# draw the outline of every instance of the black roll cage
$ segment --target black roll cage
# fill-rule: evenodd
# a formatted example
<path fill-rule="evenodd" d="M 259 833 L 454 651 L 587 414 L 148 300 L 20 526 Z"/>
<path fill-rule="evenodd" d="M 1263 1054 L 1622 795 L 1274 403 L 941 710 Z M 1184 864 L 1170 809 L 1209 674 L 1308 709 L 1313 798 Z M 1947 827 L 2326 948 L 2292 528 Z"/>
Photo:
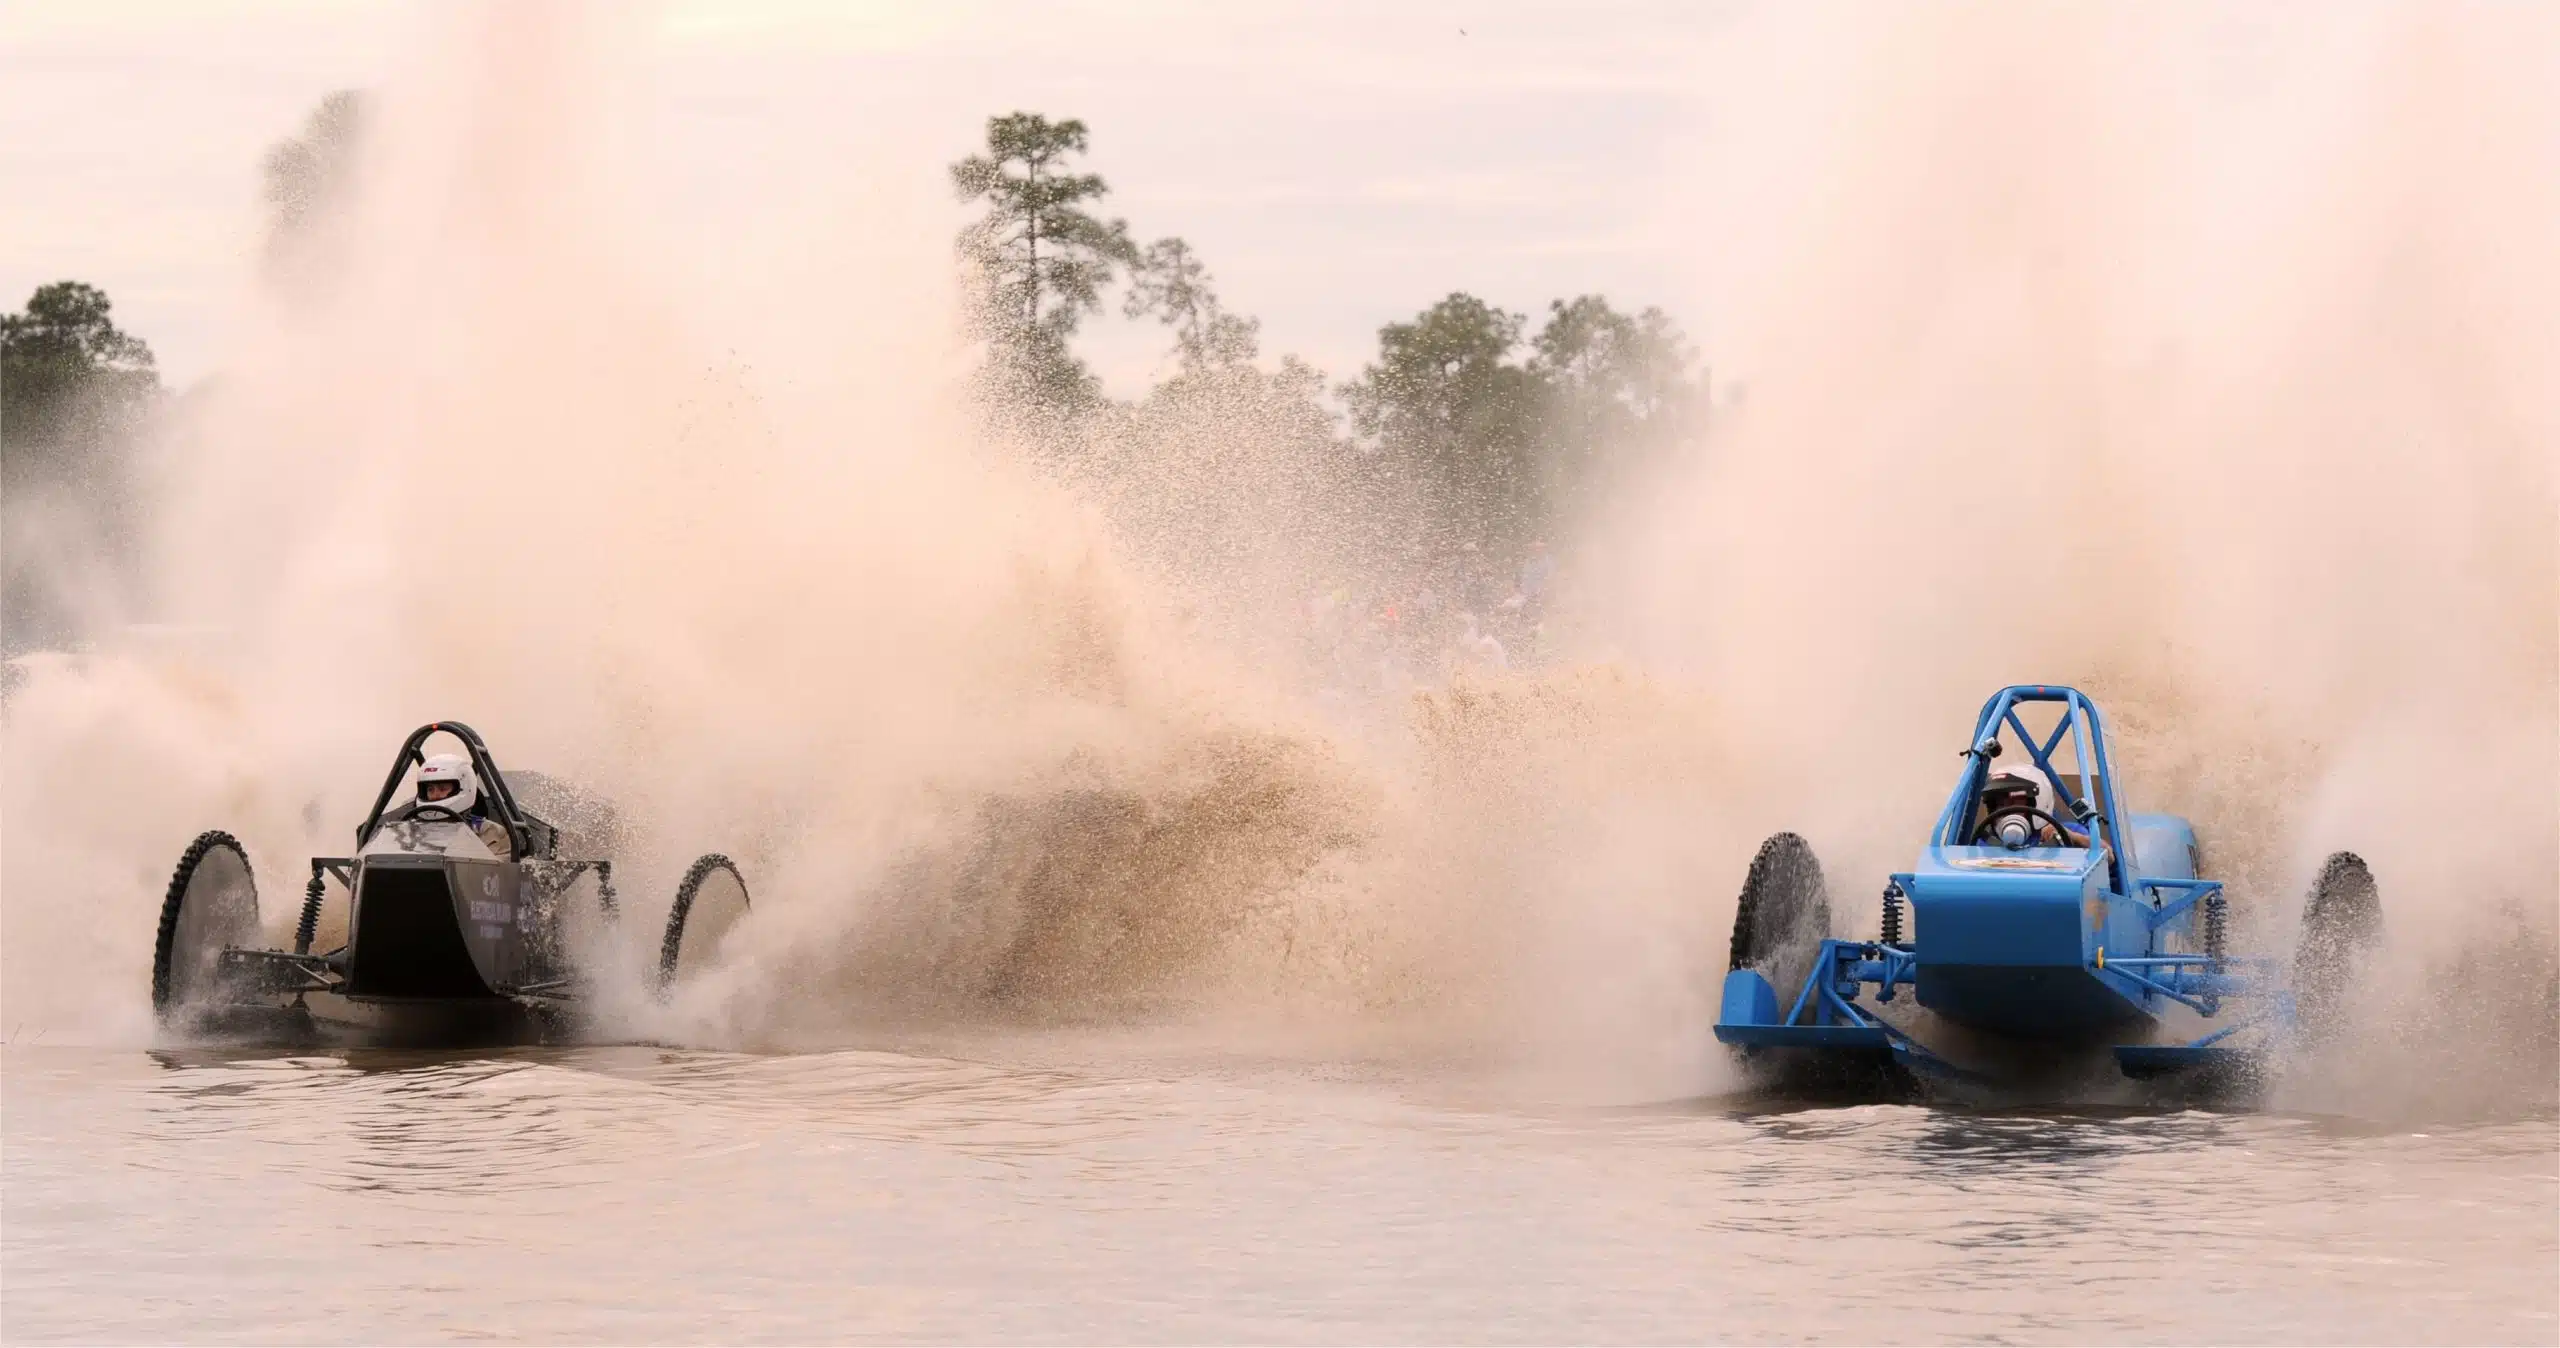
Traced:
<path fill-rule="evenodd" d="M 517 860 L 550 858 L 557 838 L 552 826 L 524 812 L 477 731 L 458 721 L 436 721 L 421 727 L 409 735 L 398 752 L 373 807 L 357 831 L 357 847 L 360 852 L 380 828 L 383 815 L 410 768 L 423 763 L 422 745 L 437 732 L 447 734 L 462 742 L 480 784 L 482 800 L 489 815 L 508 831 Z"/>

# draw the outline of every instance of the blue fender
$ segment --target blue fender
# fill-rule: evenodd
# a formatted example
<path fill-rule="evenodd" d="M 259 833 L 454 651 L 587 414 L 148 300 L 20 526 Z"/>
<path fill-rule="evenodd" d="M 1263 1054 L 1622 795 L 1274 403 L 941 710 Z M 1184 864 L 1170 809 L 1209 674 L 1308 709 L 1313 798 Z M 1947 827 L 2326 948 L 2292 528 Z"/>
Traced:
<path fill-rule="evenodd" d="M 1780 1022 L 1780 1012 L 1773 987 L 1764 976 L 1754 970 L 1738 969 L 1728 973 L 1724 982 L 1719 1023 L 1726 1025 L 1774 1025 Z"/>
<path fill-rule="evenodd" d="M 2194 831 L 2187 819 L 2165 814 L 2129 814 L 2126 821 L 2130 849 L 2137 873 L 2142 876 L 2179 879 L 2196 879 L 2197 845 Z"/>
<path fill-rule="evenodd" d="M 1888 1031 L 1879 1024 L 1839 1024 L 1820 1014 L 1808 1015 L 1808 1023 L 1788 1025 L 1774 989 L 1762 974 L 1748 969 L 1729 972 L 1724 983 L 1722 1009 L 1713 1033 L 1720 1042 L 1739 1047 L 1767 1049 L 1805 1049 L 1830 1052 L 1848 1050 L 1891 1053 L 1896 1048 Z M 1826 961 L 1840 942 L 1825 942 L 1823 956 Z"/>

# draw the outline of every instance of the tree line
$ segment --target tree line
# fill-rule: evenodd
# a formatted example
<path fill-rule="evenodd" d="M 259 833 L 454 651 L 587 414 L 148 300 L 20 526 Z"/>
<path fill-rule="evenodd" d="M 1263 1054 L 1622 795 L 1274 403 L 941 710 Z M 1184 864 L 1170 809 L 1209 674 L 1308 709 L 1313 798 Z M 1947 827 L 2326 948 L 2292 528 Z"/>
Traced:
<path fill-rule="evenodd" d="M 95 590 L 110 588 L 131 547 L 137 491 L 131 445 L 162 397 L 155 359 L 146 343 L 116 326 L 109 297 L 96 286 L 68 280 L 38 286 L 21 311 L 0 314 L 0 651 L 9 655 L 62 642 L 80 626 L 78 609 Z"/>
<path fill-rule="evenodd" d="M 1554 533 L 1630 469 L 1697 438 L 1706 412 L 1707 376 L 1678 326 L 1657 307 L 1626 312 L 1598 294 L 1553 300 L 1537 321 L 1460 291 L 1379 330 L 1375 355 L 1356 376 L 1338 381 L 1291 355 L 1264 362 L 1259 320 L 1227 308 L 1204 258 L 1179 235 L 1141 241 L 1125 220 L 1101 214 L 1110 185 L 1083 165 L 1091 137 L 1084 122 L 1019 111 L 989 118 L 982 147 L 949 167 L 951 188 L 977 212 L 958 238 L 970 333 L 982 343 L 976 401 L 1002 430 L 1072 470 L 1194 486 L 1122 495 L 1195 562 L 1222 565 L 1266 522 L 1210 500 L 1230 470 L 1207 442 L 1240 426 L 1283 459 L 1270 490 L 1296 494 L 1304 530 L 1323 535 L 1334 556 L 1419 563 L 1465 551 L 1509 556 Z M 111 300 L 95 286 L 65 280 L 38 288 L 21 311 L 0 317 L 0 473 L 12 502 L 81 503 L 92 533 L 115 535 L 131 511 L 131 441 L 163 394 L 149 346 L 113 323 Z M 326 289 L 344 265 L 343 205 L 353 193 L 368 104 L 359 91 L 331 93 L 261 164 L 268 219 L 261 268 L 274 294 L 291 303 Z M 1173 372 L 1135 401 L 1111 400 L 1075 348 L 1076 335 L 1116 297 L 1123 318 L 1160 324 L 1169 340 Z M 54 621 L 27 608 L 26 547 L 10 549 L 12 648 Z M 27 513 L 11 511 L 28 538 Z"/>
<path fill-rule="evenodd" d="M 83 610 L 116 608 L 132 589 L 140 491 L 139 448 L 151 418 L 169 400 L 148 343 L 117 326 L 110 297 L 96 285 L 64 279 L 36 287 L 21 310 L 0 314 L 0 537 L 0 650 L 11 655 L 73 639 L 85 622 Z M 351 192 L 366 104 L 360 92 L 339 91 L 322 100 L 299 131 L 271 148 L 260 165 L 267 227 L 260 266 L 271 291 L 291 303 L 325 290 L 343 264 L 342 236 L 330 224 Z"/>
<path fill-rule="evenodd" d="M 999 419 L 1039 440 L 1077 442 L 1060 429 L 1198 399 L 1208 389 L 1250 390 L 1258 401 L 1293 410 L 1300 436 L 1323 424 L 1308 452 L 1339 456 L 1348 476 L 1403 487 L 1415 532 L 1434 546 L 1512 550 L 1554 531 L 1630 467 L 1697 437 L 1706 411 L 1707 376 L 1679 327 L 1658 307 L 1626 312 L 1598 294 L 1551 301 L 1534 331 L 1524 315 L 1457 291 L 1410 318 L 1381 326 L 1375 358 L 1355 377 L 1337 384 L 1292 358 L 1261 374 L 1259 321 L 1227 310 L 1198 251 L 1177 235 L 1141 243 L 1125 221 L 1100 214 L 1109 184 L 1080 165 L 1091 139 L 1084 122 L 1019 111 L 988 119 L 983 146 L 949 168 L 956 195 L 980 211 L 957 240 L 968 278 L 972 333 L 986 344 L 980 394 Z M 1172 339 L 1177 372 L 1132 408 L 1111 406 L 1072 341 L 1118 284 L 1125 316 L 1162 322 Z M 1326 394 L 1347 414 L 1337 421 Z"/>

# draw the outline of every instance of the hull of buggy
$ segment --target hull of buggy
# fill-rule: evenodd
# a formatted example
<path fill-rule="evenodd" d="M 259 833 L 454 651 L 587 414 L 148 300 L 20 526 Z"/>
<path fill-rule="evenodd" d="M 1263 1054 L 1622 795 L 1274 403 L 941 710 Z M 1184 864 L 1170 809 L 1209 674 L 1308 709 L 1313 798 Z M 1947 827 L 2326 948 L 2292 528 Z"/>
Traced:
<path fill-rule="evenodd" d="M 271 950 L 230 950 L 231 984 L 273 998 L 291 995 L 296 1004 L 279 1016 L 234 1013 L 232 1027 L 254 1031 L 272 1025 L 354 1034 L 370 1040 L 421 1042 L 540 1040 L 572 1032 L 565 1007 L 535 993 L 557 990 L 545 983 L 527 935 L 521 874 L 516 866 L 478 858 L 392 852 L 354 858 L 349 876 L 351 896 L 347 944 L 331 958 Z"/>
<path fill-rule="evenodd" d="M 394 854 L 361 858 L 356 868 L 348 938 L 343 996 L 354 1001 L 402 1002 L 493 999 L 522 982 L 528 960 L 518 920 L 521 881 L 516 868 L 499 862 L 463 858 Z"/>
<path fill-rule="evenodd" d="M 2108 1042 L 2161 1016 L 2162 1000 L 2122 964 L 2107 968 L 2106 951 L 2143 953 L 2153 945 L 2155 906 L 2108 891 L 2100 855 L 2087 849 L 1935 848 L 1903 882 L 1916 930 L 1913 990 L 1918 1005 L 1974 1031 L 2023 1040 L 2077 1044 Z M 2192 880 L 2190 834 L 2184 822 L 2163 816 L 2150 818 L 2155 833 L 2180 845 L 2160 848 L 2160 869 L 2143 872 L 2157 878 Z"/>
<path fill-rule="evenodd" d="M 383 1047 L 510 1046 L 572 1042 L 580 1038 L 580 1026 L 553 1008 L 507 998 L 463 999 L 355 998 L 316 992 L 306 997 L 297 1014 L 281 1028 L 285 1035 L 300 1033 L 331 1041 Z"/>

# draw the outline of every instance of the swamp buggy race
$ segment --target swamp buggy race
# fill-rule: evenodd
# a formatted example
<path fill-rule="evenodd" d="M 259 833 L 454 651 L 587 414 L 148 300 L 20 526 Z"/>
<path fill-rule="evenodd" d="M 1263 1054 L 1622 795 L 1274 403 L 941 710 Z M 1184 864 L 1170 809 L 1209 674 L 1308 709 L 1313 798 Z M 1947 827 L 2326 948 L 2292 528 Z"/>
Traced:
<path fill-rule="evenodd" d="M 1736 910 L 1716 1036 L 1739 1055 L 1754 1083 L 1783 1091 L 1897 1097 L 1936 1091 L 1997 1094 L 2071 1086 L 2093 1057 L 2110 1056 L 2121 1075 L 2191 1095 L 2245 1094 L 2286 1051 L 2333 1032 L 2362 983 L 2382 926 L 2377 886 L 2365 863 L 2352 852 L 2332 853 L 2316 874 L 2291 960 L 2230 950 L 2230 896 L 2206 874 L 2196 832 L 2183 817 L 2129 812 L 2097 704 L 2075 688 L 2022 684 L 2000 689 L 1982 706 L 1952 791 L 1909 871 L 1890 875 L 1882 889 L 1878 939 L 1836 938 L 1822 868 L 1801 836 L 1783 832 L 1765 841 L 1751 865 Z"/>
<path fill-rule="evenodd" d="M 154 1011 L 166 1031 L 190 1035 L 291 1038 L 337 1031 L 408 1042 L 564 1039 L 584 1033 L 597 970 L 580 961 L 586 943 L 570 939 L 577 894 L 592 894 L 593 918 L 607 926 L 619 920 L 608 826 L 588 828 L 590 855 L 573 855 L 563 828 L 526 806 L 527 797 L 559 814 L 598 815 L 600 806 L 540 774 L 501 772 L 478 733 L 460 722 L 440 721 L 419 728 L 405 739 L 348 856 L 312 857 L 291 949 L 263 948 L 260 900 L 248 854 L 230 832 L 205 831 L 186 848 L 170 880 L 159 917 L 151 984 Z M 658 954 L 656 980 L 660 989 L 714 956 L 724 935 L 748 910 L 747 886 L 726 856 L 708 853 L 692 863 L 677 887 Z M 312 950 L 331 893 L 344 894 L 346 941 L 333 951 Z M 428 756 L 424 746 L 439 733 L 459 743 L 463 753 Z"/>

